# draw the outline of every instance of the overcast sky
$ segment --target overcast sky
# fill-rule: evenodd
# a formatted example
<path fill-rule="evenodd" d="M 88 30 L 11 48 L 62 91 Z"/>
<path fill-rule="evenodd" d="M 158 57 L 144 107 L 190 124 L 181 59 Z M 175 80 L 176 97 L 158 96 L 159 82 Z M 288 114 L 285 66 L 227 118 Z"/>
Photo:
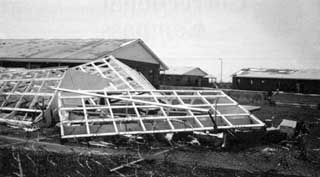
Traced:
<path fill-rule="evenodd" d="M 185 65 L 200 66 L 212 73 L 216 74 L 219 69 L 217 58 L 223 58 L 226 75 L 241 67 L 258 67 L 265 66 L 270 67 L 303 68 L 320 68 L 320 62 L 318 58 L 320 54 L 320 0 L 105 0 L 54 0 L 50 1 L 42 0 L 0 0 L 0 38 L 142 38 L 168 65 Z"/>

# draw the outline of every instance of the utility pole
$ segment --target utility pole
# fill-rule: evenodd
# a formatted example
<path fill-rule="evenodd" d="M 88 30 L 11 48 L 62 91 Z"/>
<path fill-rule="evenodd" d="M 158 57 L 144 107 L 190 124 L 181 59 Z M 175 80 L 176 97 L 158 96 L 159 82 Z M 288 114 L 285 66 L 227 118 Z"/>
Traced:
<path fill-rule="evenodd" d="M 224 82 L 223 81 L 222 79 L 223 75 L 223 59 L 221 58 L 217 59 L 220 60 L 220 83 Z"/>

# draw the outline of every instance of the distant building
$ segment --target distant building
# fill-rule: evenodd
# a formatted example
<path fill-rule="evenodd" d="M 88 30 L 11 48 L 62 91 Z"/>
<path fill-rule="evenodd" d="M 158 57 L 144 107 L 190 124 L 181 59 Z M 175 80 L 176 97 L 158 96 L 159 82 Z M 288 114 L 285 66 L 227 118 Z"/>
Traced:
<path fill-rule="evenodd" d="M 166 71 L 161 71 L 160 82 L 161 85 L 180 86 L 189 86 L 202 87 L 206 87 L 210 86 L 209 81 L 210 78 L 205 76 L 209 75 L 204 71 L 198 67 L 171 67 Z"/>
<path fill-rule="evenodd" d="M 112 55 L 124 63 L 142 73 L 155 87 L 159 87 L 160 70 L 166 70 L 168 68 L 152 50 L 140 39 L 0 39 L 0 66 L 7 67 L 14 67 L 37 68 L 47 67 L 66 66 L 72 67 L 81 64 L 86 63 L 107 55 Z"/>
<path fill-rule="evenodd" d="M 278 90 L 280 91 L 302 93 L 309 93 L 320 94 L 320 70 L 302 70 L 280 69 L 264 69 L 246 68 L 248 69 L 243 69 L 234 74 L 233 75 L 232 83 L 234 89 L 249 90 L 274 91 Z"/>

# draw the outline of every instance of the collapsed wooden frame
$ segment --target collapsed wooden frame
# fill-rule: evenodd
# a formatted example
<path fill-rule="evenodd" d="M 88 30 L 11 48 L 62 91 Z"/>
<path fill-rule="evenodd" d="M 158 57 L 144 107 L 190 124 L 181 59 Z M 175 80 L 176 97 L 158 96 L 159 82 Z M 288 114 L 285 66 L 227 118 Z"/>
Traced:
<path fill-rule="evenodd" d="M 75 67 L 72 69 L 78 70 L 104 78 L 111 81 L 110 86 L 106 88 L 109 90 L 153 90 L 155 89 L 152 85 L 144 76 L 128 66 L 116 59 L 112 56 L 106 56 L 91 62 L 81 65 Z"/>
<path fill-rule="evenodd" d="M 264 127 L 264 123 L 262 122 L 249 112 L 220 90 L 201 91 L 185 90 L 148 90 L 120 91 L 94 90 L 82 91 L 63 89 L 59 89 L 58 99 L 61 133 L 62 138 L 90 137 L 95 136 L 102 136 L 155 133 L 183 132 L 188 131 L 201 131 L 212 130 L 215 128 L 224 129 Z M 62 95 L 63 91 L 75 94 L 66 96 Z"/>
<path fill-rule="evenodd" d="M 57 100 L 55 96 L 66 74 L 66 68 L 30 70 L 24 70 L 0 73 L 0 122 L 11 123 L 16 125 L 21 124 L 25 126 L 29 126 L 39 121 L 44 117 L 52 120 L 52 103 L 57 101 L 58 105 L 58 112 L 60 120 L 61 138 L 68 138 L 135 134 L 160 133 L 212 130 L 216 128 L 222 129 L 241 128 L 252 128 L 265 126 L 262 122 L 238 104 L 232 99 L 219 90 L 201 91 L 179 90 L 156 90 L 141 74 L 122 63 L 111 56 L 109 56 L 72 68 L 72 69 L 80 71 L 106 79 L 110 83 L 102 90 L 85 90 L 79 91 L 64 89 L 60 89 Z"/>
<path fill-rule="evenodd" d="M 29 70 L 21 69 L 13 71 L 8 71 L 0 73 L 0 122 L 16 125 L 29 126 L 40 121 L 44 117 L 53 101 L 56 91 L 51 89 L 51 87 L 59 87 L 62 79 L 63 79 L 65 74 L 66 68 L 56 68 L 54 69 L 39 69 Z"/>
<path fill-rule="evenodd" d="M 29 70 L 25 69 L 9 70 L 5 70 L 0 73 L 0 122 L 21 126 L 29 126 L 40 121 L 44 116 L 50 123 L 54 116 L 51 109 L 55 109 L 56 105 L 51 103 L 56 103 L 55 97 L 56 91 L 51 89 L 51 87 L 58 88 L 61 84 L 65 77 L 67 70 L 77 70 L 92 75 L 106 79 L 109 83 L 105 88 L 111 90 L 126 89 L 124 90 L 147 89 L 154 89 L 154 87 L 145 79 L 143 75 L 132 69 L 119 61 L 112 56 L 106 56 L 91 62 L 68 69 L 64 68 L 38 69 Z M 82 83 L 86 84 L 85 79 Z"/>

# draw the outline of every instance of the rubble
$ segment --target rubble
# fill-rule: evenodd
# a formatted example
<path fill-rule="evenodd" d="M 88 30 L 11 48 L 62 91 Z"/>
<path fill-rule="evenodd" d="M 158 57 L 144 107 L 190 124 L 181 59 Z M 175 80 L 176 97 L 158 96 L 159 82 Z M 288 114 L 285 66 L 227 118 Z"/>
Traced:
<path fill-rule="evenodd" d="M 14 123 L 30 126 L 44 118 L 48 124 L 55 121 L 60 122 L 61 138 L 71 138 L 103 136 L 149 134 L 158 133 L 168 133 L 221 130 L 225 129 L 258 128 L 264 127 L 264 123 L 220 90 L 157 90 L 139 73 L 111 56 L 106 56 L 97 60 L 68 69 L 48 69 L 9 71 L 0 74 L 1 86 L 2 104 L 0 108 L 2 115 L 0 120 L 7 123 L 16 122 Z"/>
<path fill-rule="evenodd" d="M 51 122 L 51 116 L 54 115 L 52 107 L 56 93 L 56 91 L 51 89 L 51 87 L 59 87 L 62 79 L 67 68 L 57 68 L 55 69 L 22 70 L 7 71 L 0 73 L 0 122 L 5 123 L 12 125 L 19 126 L 31 126 L 37 123 L 45 118 L 41 123 L 49 125 Z"/>
<path fill-rule="evenodd" d="M 31 70 L 23 69 L 2 69 L 0 76 L 0 122 L 20 127 L 30 127 L 34 125 L 44 118 L 45 121 L 41 122 L 40 126 L 48 126 L 55 121 L 59 121 L 58 115 L 56 111 L 57 107 L 56 90 L 52 89 L 61 87 L 65 88 L 86 90 L 95 89 L 99 89 L 116 90 L 121 89 L 125 90 L 146 89 L 155 89 L 141 74 L 117 60 L 112 56 L 107 56 L 92 62 L 68 69 L 64 68 L 36 69 Z"/>
<path fill-rule="evenodd" d="M 178 90 L 154 90 L 114 91 L 101 90 L 91 91 L 80 91 L 60 88 L 58 97 L 61 133 L 61 138 L 68 138 L 98 136 L 137 134 L 162 133 L 213 130 L 216 123 L 218 129 L 250 128 L 261 127 L 265 126 L 262 122 L 246 110 L 239 106 L 236 102 L 219 90 L 202 91 Z M 72 96 L 64 96 L 59 93 L 67 92 L 77 94 Z M 213 109 L 213 113 L 208 111 Z"/>

